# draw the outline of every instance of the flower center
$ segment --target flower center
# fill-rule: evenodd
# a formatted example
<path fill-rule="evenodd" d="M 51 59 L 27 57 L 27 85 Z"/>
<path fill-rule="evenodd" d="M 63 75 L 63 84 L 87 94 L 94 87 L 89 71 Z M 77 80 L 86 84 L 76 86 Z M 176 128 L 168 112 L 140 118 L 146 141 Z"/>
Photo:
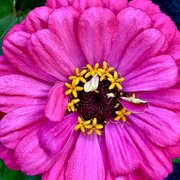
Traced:
<path fill-rule="evenodd" d="M 77 67 L 75 70 L 75 75 L 68 78 L 71 80 L 71 83 L 64 83 L 68 90 L 64 93 L 70 96 L 70 100 L 67 106 L 67 111 L 72 112 L 77 111 L 79 114 L 78 123 L 74 130 L 80 130 L 83 132 L 87 131 L 88 134 L 92 134 L 95 131 L 99 135 L 101 135 L 104 126 L 112 119 L 116 121 L 122 120 L 123 123 L 126 122 L 126 116 L 131 113 L 128 111 L 121 105 L 120 100 L 121 97 L 127 97 L 126 93 L 122 92 L 122 83 L 125 79 L 115 71 L 113 67 L 108 67 L 107 63 L 103 61 L 103 65 L 101 68 L 97 62 L 93 68 L 91 65 L 87 64 L 85 68 L 80 71 Z"/>

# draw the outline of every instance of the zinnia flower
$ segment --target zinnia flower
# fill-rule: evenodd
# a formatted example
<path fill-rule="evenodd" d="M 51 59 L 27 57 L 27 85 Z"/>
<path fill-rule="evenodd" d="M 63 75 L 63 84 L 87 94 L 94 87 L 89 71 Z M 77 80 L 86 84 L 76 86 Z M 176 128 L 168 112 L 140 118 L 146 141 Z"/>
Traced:
<path fill-rule="evenodd" d="M 171 158 L 177 156 L 175 147 L 180 139 L 180 119 L 179 114 L 180 100 L 179 96 L 180 88 L 178 73 L 180 54 L 180 35 L 172 21 L 165 14 L 161 13 L 158 7 L 148 0 L 134 0 L 130 3 L 126 0 L 48 0 L 46 6 L 37 8 L 29 13 L 25 20 L 12 28 L 3 41 L 3 57 L 1 57 L 0 98 L 0 110 L 6 114 L 0 122 L 0 147 L 1 157 L 10 168 L 23 171 L 29 175 L 42 174 L 42 179 L 67 179 L 106 180 L 117 179 L 164 179 L 172 170 Z"/>

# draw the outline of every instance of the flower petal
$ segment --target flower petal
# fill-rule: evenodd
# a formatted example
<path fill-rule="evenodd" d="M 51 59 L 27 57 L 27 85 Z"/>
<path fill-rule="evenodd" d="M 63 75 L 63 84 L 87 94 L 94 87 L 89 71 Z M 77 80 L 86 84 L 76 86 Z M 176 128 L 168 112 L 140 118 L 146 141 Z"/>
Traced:
<path fill-rule="evenodd" d="M 41 147 L 49 154 L 56 154 L 60 152 L 65 146 L 70 138 L 73 131 L 75 127 L 78 122 L 78 116 L 76 113 L 72 113 L 64 117 L 64 119 L 60 122 L 48 122 L 41 130 L 39 134 L 39 139 Z"/>
<path fill-rule="evenodd" d="M 60 82 L 54 85 L 49 93 L 47 103 L 45 107 L 45 114 L 48 119 L 52 121 L 61 121 L 64 116 L 65 112 L 66 111 L 69 97 L 66 95 L 65 94 L 65 88 L 64 83 Z"/>
<path fill-rule="evenodd" d="M 17 164 L 20 166 L 21 171 L 22 171 L 28 175 L 34 175 L 41 174 L 48 170 L 56 161 L 58 157 L 59 156 L 53 156 L 48 154 L 40 147 L 39 142 L 38 135 L 39 129 L 35 130 L 30 133 L 20 141 L 15 150 L 15 156 L 17 160 Z"/>
<path fill-rule="evenodd" d="M 82 13 L 87 9 L 88 9 L 92 7 L 102 7 L 103 5 L 101 1 L 103 0 L 74 0 L 72 6 L 73 4 L 74 9 L 75 8 Z"/>
<path fill-rule="evenodd" d="M 5 115 L 3 119 L 0 122 L 0 142 L 4 144 L 6 147 L 11 148 L 15 148 L 16 146 L 23 137 L 27 134 L 38 127 L 42 126 L 42 122 L 46 121 L 45 120 L 43 113 L 44 106 L 39 106 L 34 106 L 24 107 L 16 109 L 9 113 Z"/>
<path fill-rule="evenodd" d="M 104 4 L 104 8 L 107 8 L 111 10 L 115 13 L 116 13 L 116 14 L 124 8 L 127 7 L 128 2 L 126 1 L 128 0 L 123 0 L 119 1 L 115 0 L 102 0 L 103 4 Z"/>
<path fill-rule="evenodd" d="M 174 39 L 176 34 L 177 28 L 173 21 L 170 18 L 170 17 L 162 13 L 157 13 L 151 16 L 151 17 L 153 21 L 154 21 L 153 26 L 154 27 L 158 29 L 165 34 L 169 43 L 172 43 Z M 172 28 L 169 28 L 170 27 Z"/>
<path fill-rule="evenodd" d="M 65 175 L 68 161 L 71 154 L 73 150 L 76 143 L 77 139 L 79 135 L 79 133 L 74 131 L 70 139 L 69 140 L 67 145 L 62 152 L 54 165 L 47 171 L 42 175 L 42 180 L 52 179 L 56 180 L 54 179 L 58 179 L 60 180 L 65 178 Z"/>
<path fill-rule="evenodd" d="M 22 31 L 18 31 L 13 33 L 12 33 L 5 38 L 3 42 L 3 52 L 5 56 L 17 69 L 26 74 L 27 74 L 36 78 L 40 78 L 41 79 L 49 82 L 53 82 L 53 83 L 57 81 L 57 79 L 56 79 L 42 71 L 37 67 L 34 64 L 32 60 L 34 59 L 30 57 L 29 52 L 27 48 L 27 42 L 31 35 Z"/>
<path fill-rule="evenodd" d="M 108 58 L 110 52 L 116 35 L 117 29 L 117 25 L 115 16 L 110 10 L 101 8 L 94 8 L 96 7 L 88 9 L 84 12 L 80 18 L 79 23 L 78 30 L 80 43 L 83 51 L 89 64 L 92 66 L 96 63 L 101 63 Z"/>
<path fill-rule="evenodd" d="M 131 0 L 133 1 L 129 2 L 129 6 L 136 8 L 139 8 L 150 15 L 161 12 L 159 6 L 154 4 L 153 4 L 151 0 Z"/>
<path fill-rule="evenodd" d="M 161 55 L 144 61 L 139 67 L 135 68 L 130 73 L 125 76 L 125 80 L 123 83 L 123 90 L 127 92 L 128 91 L 134 92 L 139 91 L 149 91 L 163 89 L 170 87 L 176 84 L 178 80 L 178 68 L 176 65 L 174 60 L 171 56 L 167 55 Z"/>
<path fill-rule="evenodd" d="M 0 76 L 12 74 L 16 74 L 20 72 L 13 66 L 12 67 L 12 63 L 11 65 L 10 63 L 4 56 L 0 56 L 0 65 L 1 63 L 0 70 Z"/>
<path fill-rule="evenodd" d="M 18 170 L 19 170 L 19 167 L 17 163 L 16 164 L 16 160 L 14 156 L 14 150 L 12 149 L 7 148 L 1 144 L 0 145 L 0 157 L 3 161 L 4 159 L 5 164 L 9 169 Z"/>
<path fill-rule="evenodd" d="M 142 103 L 134 103 L 126 101 L 121 99 L 120 102 L 124 108 L 125 107 L 128 111 L 135 113 L 140 113 L 145 112 L 148 108 L 148 102 Z"/>
<path fill-rule="evenodd" d="M 56 0 L 46 0 L 46 6 L 51 7 L 51 8 L 56 9 L 61 7 L 65 7 L 69 5 L 74 1 L 72 0 L 60 0 L 62 1 Z"/>
<path fill-rule="evenodd" d="M 178 111 L 180 110 L 179 108 L 180 106 L 180 95 L 179 97 L 180 91 L 180 83 L 177 84 L 172 88 L 161 90 L 150 92 L 138 92 L 136 95 L 140 98 L 145 100 L 148 101 L 151 106 L 161 107 L 162 108 L 172 110 L 173 112 Z"/>
<path fill-rule="evenodd" d="M 24 76 L 18 75 L 6 75 L 8 76 L 4 76 L 0 77 L 0 85 L 1 83 L 0 90 L 1 95 L 0 98 L 0 110 L 4 112 L 8 112 L 16 108 L 30 105 L 45 104 L 46 99 L 49 91 L 51 87 L 47 85 L 38 81 Z"/>
<path fill-rule="evenodd" d="M 84 67 L 87 63 L 85 58 L 78 41 L 77 34 L 77 29 L 79 16 L 79 12 L 76 10 L 70 7 L 65 7 L 67 8 L 62 8 L 54 10 L 52 14 L 49 17 L 49 30 L 55 33 L 59 38 L 63 45 L 66 50 L 66 53 L 71 61 L 74 65 L 75 67 L 80 68 Z"/>
<path fill-rule="evenodd" d="M 138 168 L 140 162 L 140 158 L 138 154 L 137 149 L 134 148 L 134 145 L 126 132 L 126 131 L 125 127 L 121 128 L 119 124 L 115 124 L 111 123 L 105 127 L 105 136 L 107 148 L 108 155 L 109 159 L 110 167 L 111 172 L 116 176 L 124 175 L 130 173 L 137 168 Z"/>
<path fill-rule="evenodd" d="M 65 48 L 63 44 L 59 39 L 57 35 L 46 29 L 45 29 L 38 31 L 32 35 L 30 39 L 29 38 L 28 47 L 29 51 L 32 56 L 32 58 L 37 66 L 41 69 L 46 73 L 62 81 L 67 81 L 69 76 L 73 74 L 76 67 L 72 60 L 71 60 L 67 54 L 66 48 Z"/>
<path fill-rule="evenodd" d="M 146 135 L 142 134 L 142 130 L 141 132 L 138 128 L 135 128 L 131 126 L 128 126 L 130 127 L 126 129 L 126 131 L 129 135 L 138 149 L 139 151 L 139 155 L 141 155 L 142 156 L 141 161 L 141 165 L 139 169 L 142 174 L 143 174 L 150 179 L 163 179 L 167 177 L 168 175 L 172 170 L 172 165 L 171 160 L 169 156 L 163 148 L 157 146 L 146 138 Z"/>
<path fill-rule="evenodd" d="M 25 23 L 26 31 L 31 34 L 32 33 L 36 32 L 37 30 L 46 29 L 48 28 L 48 21 L 49 15 L 52 11 L 52 9 L 44 6 L 38 8 L 36 8 L 28 13 L 27 18 L 26 16 Z"/>
<path fill-rule="evenodd" d="M 144 12 L 139 9 L 135 9 L 131 7 L 130 7 L 122 10 L 117 16 L 118 23 L 118 27 L 119 27 L 117 36 L 116 41 L 115 43 L 108 59 L 108 63 L 114 67 L 116 69 L 117 65 L 118 66 L 120 59 L 122 59 L 123 56 L 128 46 L 135 37 L 146 29 L 151 27 L 151 18 Z M 127 29 L 128 29 L 128 31 L 124 30 Z M 142 20 L 143 18 L 143 22 L 142 24 Z"/>
<path fill-rule="evenodd" d="M 73 152 L 68 162 L 68 164 L 66 174 L 66 179 L 70 179 L 74 180 L 79 179 L 83 179 L 85 178 L 90 180 L 93 179 L 100 180 L 104 180 L 105 178 L 105 174 L 103 161 L 100 147 L 97 136 L 95 133 L 93 133 L 91 138 L 89 135 L 85 135 L 81 133 L 77 141 Z"/>
<path fill-rule="evenodd" d="M 152 28 L 145 30 L 133 39 L 129 46 L 128 46 L 124 55 L 120 62 L 118 67 L 117 70 L 119 72 L 125 77 L 138 67 L 146 60 L 161 54 L 162 52 L 166 51 L 168 46 L 165 35 L 160 32 L 159 30 Z M 127 65 L 128 63 L 128 67 Z"/>
<path fill-rule="evenodd" d="M 149 109 L 144 113 L 136 114 L 132 114 L 127 118 L 131 119 L 130 122 L 131 123 L 133 127 L 134 125 L 143 132 L 144 136 L 149 139 L 154 143 L 158 145 L 163 147 L 176 145 L 180 138 L 179 133 L 180 135 L 180 117 L 178 116 L 173 112 L 162 108 L 149 106 Z"/>

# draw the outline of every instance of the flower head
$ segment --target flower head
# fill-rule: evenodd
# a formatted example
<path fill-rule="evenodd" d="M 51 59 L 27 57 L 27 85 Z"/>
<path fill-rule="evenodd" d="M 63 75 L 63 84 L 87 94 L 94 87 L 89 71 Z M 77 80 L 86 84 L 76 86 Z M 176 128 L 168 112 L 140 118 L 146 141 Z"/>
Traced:
<path fill-rule="evenodd" d="M 79 1 L 47 0 L 46 6 L 37 8 L 29 13 L 22 23 L 13 27 L 3 40 L 3 57 L 0 57 L 1 63 L 0 111 L 6 114 L 0 122 L 0 157 L 5 160 L 6 164 L 13 169 L 19 169 L 30 175 L 42 174 L 43 179 L 116 179 L 120 178 L 143 179 L 163 179 L 172 171 L 171 159 L 177 155 L 174 149 L 180 138 L 180 121 L 179 112 L 180 102 L 179 95 L 180 91 L 179 76 L 179 61 L 180 35 L 172 21 L 167 16 L 160 12 L 159 8 L 149 0 L 134 0 L 130 2 L 126 0 L 87 0 Z M 8 155 L 14 156 L 11 161 Z"/>

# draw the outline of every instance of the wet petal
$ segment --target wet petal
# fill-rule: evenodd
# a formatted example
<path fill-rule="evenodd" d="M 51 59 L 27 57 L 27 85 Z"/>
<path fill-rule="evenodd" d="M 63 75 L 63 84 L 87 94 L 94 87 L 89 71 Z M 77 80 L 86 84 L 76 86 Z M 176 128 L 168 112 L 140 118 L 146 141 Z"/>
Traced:
<path fill-rule="evenodd" d="M 117 30 L 117 24 L 115 16 L 110 10 L 101 8 L 90 8 L 82 14 L 79 21 L 78 32 L 80 43 L 83 51 L 88 62 L 91 66 L 95 65 L 95 63 L 101 63 L 108 58 L 110 52 L 112 47 Z"/>
<path fill-rule="evenodd" d="M 30 55 L 30 54 L 27 48 L 27 42 L 31 35 L 22 31 L 18 31 L 13 33 L 12 33 L 5 38 L 3 42 L 3 52 L 5 56 L 9 61 L 11 63 L 20 71 L 36 78 L 40 78 L 41 79 L 49 82 L 53 82 L 53 83 L 57 81 L 57 79 L 56 79 L 42 71 L 37 67 L 34 64 L 33 58 L 33 54 Z"/>
<path fill-rule="evenodd" d="M 135 37 L 146 29 L 151 27 L 151 18 L 144 12 L 139 9 L 135 9 L 131 7 L 127 8 L 126 8 L 120 12 L 117 16 L 118 26 L 119 27 L 117 36 L 116 40 L 109 57 L 108 59 L 108 63 L 114 66 L 115 70 L 127 49 L 127 48 L 131 42 Z M 128 31 L 125 31 L 125 29 L 128 29 Z M 142 24 L 142 19 L 144 20 Z"/>
<path fill-rule="evenodd" d="M 14 150 L 12 149 L 10 149 L 6 147 L 1 144 L 0 145 L 0 157 L 3 161 L 4 160 L 5 165 L 10 169 L 16 170 L 20 170 L 20 169 L 17 163 L 16 162 L 16 158 L 14 156 Z"/>
<path fill-rule="evenodd" d="M 61 121 L 64 116 L 65 112 L 66 111 L 69 97 L 65 95 L 65 88 L 64 83 L 60 82 L 56 84 L 55 84 L 50 91 L 48 96 L 47 103 L 45 109 L 45 114 L 48 119 L 52 121 Z"/>
<path fill-rule="evenodd" d="M 105 174 L 103 161 L 101 152 L 97 136 L 95 133 L 94 133 L 91 138 L 89 135 L 85 135 L 81 133 L 77 141 L 73 152 L 68 162 L 68 164 L 66 174 L 66 179 L 70 179 L 74 180 L 79 179 L 84 179 L 85 176 L 86 178 L 87 179 L 105 180 Z"/>
<path fill-rule="evenodd" d="M 52 11 L 52 9 L 44 6 L 38 8 L 36 8 L 28 13 L 27 18 L 26 16 L 25 23 L 26 31 L 29 33 L 33 33 L 39 30 L 43 29 L 47 29 L 48 27 L 48 21 L 49 15 Z"/>
<path fill-rule="evenodd" d="M 144 135 L 154 143 L 158 145 L 163 147 L 168 146 L 173 146 L 177 144 L 177 143 L 180 139 L 179 135 L 180 133 L 180 118 L 173 112 L 169 110 L 163 109 L 162 108 L 149 106 L 148 110 L 145 113 L 135 114 L 132 113 L 128 118 L 131 119 L 132 125 L 133 127 L 134 125 L 144 133 Z"/>
<path fill-rule="evenodd" d="M 17 162 L 21 170 L 22 171 L 27 174 L 30 175 L 35 175 L 43 173 L 49 169 L 56 161 L 58 157 L 59 156 L 53 156 L 48 154 L 40 147 L 38 135 L 39 129 L 37 129 L 28 134 L 20 141 L 15 150 L 15 156 L 17 160 Z"/>
<path fill-rule="evenodd" d="M 72 63 L 73 63 L 76 68 L 81 68 L 87 64 L 87 62 L 82 51 L 78 41 L 77 34 L 77 29 L 79 17 L 79 12 L 73 8 L 69 7 L 65 7 L 67 8 L 62 8 L 54 10 L 52 14 L 49 17 L 49 30 L 55 33 L 59 38 L 63 45 L 66 50 L 66 54 L 67 54 L 71 62 Z"/>
<path fill-rule="evenodd" d="M 107 148 L 108 155 L 109 159 L 110 167 L 111 172 L 116 176 L 119 176 L 125 174 L 131 173 L 134 169 L 138 168 L 140 162 L 140 158 L 137 152 L 137 149 L 134 148 L 134 145 L 126 132 L 124 131 L 127 131 L 118 124 L 115 124 L 111 123 L 113 124 L 108 124 L 105 128 L 105 136 Z"/>
<path fill-rule="evenodd" d="M 52 154 L 56 154 L 62 150 L 65 146 L 70 138 L 73 131 L 75 127 L 78 122 L 78 116 L 76 113 L 72 113 L 63 118 L 65 119 L 63 119 L 61 122 L 48 122 L 41 130 L 39 134 L 39 139 L 41 147 L 43 147 L 47 153 Z"/>
<path fill-rule="evenodd" d="M 28 47 L 30 54 L 32 54 L 35 64 L 46 73 L 62 81 L 67 81 L 69 76 L 73 74 L 76 67 L 67 54 L 64 46 L 60 40 L 59 40 L 57 35 L 48 30 L 44 29 L 45 30 L 38 31 L 31 36 L 28 43 Z"/>
<path fill-rule="evenodd" d="M 125 80 L 123 83 L 123 90 L 126 91 L 136 92 L 137 91 L 149 91 L 163 89 L 170 87 L 176 84 L 178 79 L 178 68 L 175 63 L 173 58 L 171 56 L 167 55 L 161 55 L 144 61 L 138 68 L 134 68 L 129 74 L 125 76 Z"/>
<path fill-rule="evenodd" d="M 42 126 L 44 121 L 46 121 L 46 119 L 44 117 L 43 112 L 44 106 L 31 106 L 27 107 L 24 107 L 16 109 L 9 113 L 5 115 L 3 119 L 0 122 L 0 140 L 6 147 L 11 148 L 15 148 L 16 146 L 23 137 L 27 134 L 38 127 Z"/>

